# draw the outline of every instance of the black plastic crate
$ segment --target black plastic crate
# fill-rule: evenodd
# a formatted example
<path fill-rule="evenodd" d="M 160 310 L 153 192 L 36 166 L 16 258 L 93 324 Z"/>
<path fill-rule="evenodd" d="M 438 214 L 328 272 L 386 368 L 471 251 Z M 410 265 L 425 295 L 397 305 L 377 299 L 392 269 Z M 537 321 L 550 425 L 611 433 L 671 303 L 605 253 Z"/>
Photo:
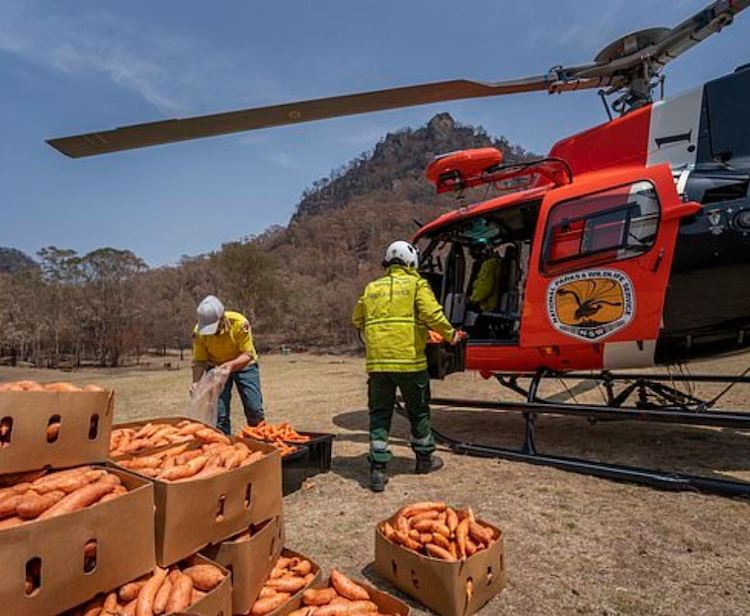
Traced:
<path fill-rule="evenodd" d="M 298 450 L 286 456 L 282 457 L 282 494 L 285 496 L 299 490 L 304 482 L 309 476 L 309 451 L 306 445 L 295 444 Z"/>
<path fill-rule="evenodd" d="M 305 442 L 304 445 L 308 451 L 308 477 L 323 473 L 330 472 L 332 461 L 332 453 L 333 441 L 335 438 L 335 434 L 308 432 L 298 432 L 304 436 L 309 436 L 310 440 Z"/>

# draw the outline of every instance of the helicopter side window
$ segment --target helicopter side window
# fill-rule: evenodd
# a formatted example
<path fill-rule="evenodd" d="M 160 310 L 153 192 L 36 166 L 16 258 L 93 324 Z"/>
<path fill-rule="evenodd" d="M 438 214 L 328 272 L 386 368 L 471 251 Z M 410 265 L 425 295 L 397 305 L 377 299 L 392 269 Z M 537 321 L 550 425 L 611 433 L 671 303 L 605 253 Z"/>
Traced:
<path fill-rule="evenodd" d="M 659 203 L 655 188 L 650 182 L 640 181 L 635 183 L 592 194 L 555 205 L 550 212 L 543 254 L 542 269 L 545 274 L 554 274 L 629 258 L 648 251 L 655 242 L 659 220 Z"/>

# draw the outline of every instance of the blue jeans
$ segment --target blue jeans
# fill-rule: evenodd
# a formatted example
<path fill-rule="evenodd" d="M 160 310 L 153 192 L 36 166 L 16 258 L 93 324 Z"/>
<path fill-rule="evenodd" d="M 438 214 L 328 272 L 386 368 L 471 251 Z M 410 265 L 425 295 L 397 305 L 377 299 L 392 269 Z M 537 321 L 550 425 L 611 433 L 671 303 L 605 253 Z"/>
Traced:
<path fill-rule="evenodd" d="M 217 428 L 221 430 L 226 434 L 231 434 L 230 413 L 230 406 L 233 383 L 236 384 L 243 406 L 248 425 L 254 426 L 264 419 L 264 414 L 258 363 L 251 365 L 240 371 L 231 373 L 218 400 Z"/>

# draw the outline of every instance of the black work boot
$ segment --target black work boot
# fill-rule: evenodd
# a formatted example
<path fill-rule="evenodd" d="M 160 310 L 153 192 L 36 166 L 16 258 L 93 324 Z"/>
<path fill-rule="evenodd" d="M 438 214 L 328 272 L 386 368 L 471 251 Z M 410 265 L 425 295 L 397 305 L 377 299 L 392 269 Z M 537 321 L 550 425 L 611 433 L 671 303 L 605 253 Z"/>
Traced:
<path fill-rule="evenodd" d="M 386 464 L 382 463 L 371 463 L 370 470 L 370 489 L 374 492 L 383 492 L 388 481 L 387 470 Z"/>
<path fill-rule="evenodd" d="M 416 466 L 415 470 L 416 474 L 426 474 L 440 470 L 445 465 L 442 459 L 431 454 L 416 454 Z"/>

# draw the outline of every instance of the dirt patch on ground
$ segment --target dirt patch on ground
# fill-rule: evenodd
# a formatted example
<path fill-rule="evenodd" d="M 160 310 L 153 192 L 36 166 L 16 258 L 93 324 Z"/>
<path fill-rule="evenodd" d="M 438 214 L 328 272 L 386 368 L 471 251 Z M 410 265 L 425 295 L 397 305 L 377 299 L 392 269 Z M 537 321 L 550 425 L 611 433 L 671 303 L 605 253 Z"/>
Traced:
<path fill-rule="evenodd" d="M 372 574 L 374 524 L 408 501 L 441 498 L 457 505 L 468 505 L 505 530 L 509 569 L 509 588 L 486 607 L 481 614 L 599 614 L 750 614 L 750 539 L 747 530 L 750 513 L 749 502 L 689 493 L 670 493 L 519 463 L 476 459 L 444 453 L 446 470 L 427 477 L 415 477 L 406 420 L 394 418 L 392 479 L 384 495 L 372 495 L 366 488 L 367 418 L 363 361 L 349 358 L 291 355 L 263 357 L 261 370 L 269 420 L 288 419 L 301 428 L 337 433 L 332 473 L 316 478 L 313 487 L 285 499 L 288 544 L 319 561 L 327 569 L 336 564 L 351 575 L 372 577 L 380 587 L 388 588 Z M 732 431 L 624 422 L 591 425 L 582 419 L 542 418 L 539 425 L 539 445 L 549 452 L 596 457 L 615 462 L 750 480 L 750 434 Z M 188 371 L 141 372 L 132 370 L 86 371 L 66 374 L 43 371 L 0 369 L 0 380 L 26 378 L 100 383 L 117 389 L 116 414 L 118 421 L 178 413 L 187 399 Z M 518 415 L 435 409 L 436 426 L 470 440 L 517 445 L 523 432 Z M 434 385 L 435 395 L 497 399 L 501 394 L 496 384 L 467 373 Z M 740 372 L 750 361 L 746 355 L 692 367 L 695 372 Z M 746 392 L 732 390 L 722 406 L 741 408 Z M 234 397 L 233 428 L 243 425 L 239 401 Z M 594 390 L 575 395 L 590 402 L 597 396 Z M 552 383 L 543 395 L 566 391 Z M 416 616 L 429 613 L 412 602 Z"/>

